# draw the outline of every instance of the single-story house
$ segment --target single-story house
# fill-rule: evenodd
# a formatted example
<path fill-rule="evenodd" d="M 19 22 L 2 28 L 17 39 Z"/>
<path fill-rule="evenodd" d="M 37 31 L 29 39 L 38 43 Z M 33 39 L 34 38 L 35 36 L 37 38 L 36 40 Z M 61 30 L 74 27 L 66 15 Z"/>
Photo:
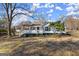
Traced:
<path fill-rule="evenodd" d="M 56 29 L 52 26 L 51 28 L 50 23 L 47 22 L 43 20 L 35 20 L 32 22 L 29 21 L 23 22 L 20 24 L 18 25 L 20 26 L 16 26 L 16 31 L 20 32 L 19 33 L 19 35 L 28 34 L 42 34 L 49 33 L 47 34 L 51 33 L 55 33 Z"/>

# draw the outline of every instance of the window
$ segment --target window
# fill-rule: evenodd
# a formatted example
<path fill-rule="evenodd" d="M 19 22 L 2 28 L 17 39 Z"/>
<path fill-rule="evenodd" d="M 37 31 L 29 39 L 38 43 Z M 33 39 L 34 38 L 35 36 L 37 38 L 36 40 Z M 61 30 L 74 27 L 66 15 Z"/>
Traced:
<path fill-rule="evenodd" d="M 45 27 L 45 31 L 48 31 L 48 27 Z"/>
<path fill-rule="evenodd" d="M 45 27 L 45 31 L 49 31 L 50 29 L 51 28 Z"/>
<path fill-rule="evenodd" d="M 39 30 L 39 27 L 37 27 L 37 30 Z"/>
<path fill-rule="evenodd" d="M 31 30 L 35 30 L 35 27 L 31 27 Z"/>

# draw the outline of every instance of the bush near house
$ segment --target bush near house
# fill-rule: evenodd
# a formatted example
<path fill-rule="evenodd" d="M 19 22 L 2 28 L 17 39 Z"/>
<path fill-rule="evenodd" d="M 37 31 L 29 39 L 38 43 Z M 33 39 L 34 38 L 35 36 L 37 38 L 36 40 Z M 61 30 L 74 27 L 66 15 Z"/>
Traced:
<path fill-rule="evenodd" d="M 5 35 L 7 34 L 7 30 L 5 29 L 0 29 L 0 36 Z"/>
<path fill-rule="evenodd" d="M 64 29 L 64 24 L 59 21 L 55 22 L 51 22 L 50 25 L 50 26 L 54 26 L 58 31 L 63 31 Z"/>
<path fill-rule="evenodd" d="M 7 30 L 5 29 L 0 29 L 0 32 L 7 32 Z"/>

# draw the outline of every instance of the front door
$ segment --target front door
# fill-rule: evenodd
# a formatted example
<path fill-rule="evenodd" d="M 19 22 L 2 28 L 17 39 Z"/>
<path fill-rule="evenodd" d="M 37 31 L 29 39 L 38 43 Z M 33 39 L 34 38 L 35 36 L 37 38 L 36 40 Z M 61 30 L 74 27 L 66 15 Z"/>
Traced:
<path fill-rule="evenodd" d="M 37 31 L 38 30 L 41 28 L 37 27 Z"/>

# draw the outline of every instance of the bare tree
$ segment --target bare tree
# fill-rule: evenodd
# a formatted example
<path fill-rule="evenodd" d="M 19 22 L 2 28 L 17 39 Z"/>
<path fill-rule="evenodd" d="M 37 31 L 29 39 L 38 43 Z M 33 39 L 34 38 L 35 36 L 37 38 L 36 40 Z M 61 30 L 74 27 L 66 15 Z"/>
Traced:
<path fill-rule="evenodd" d="M 78 24 L 74 22 L 77 20 L 74 20 L 72 16 L 68 16 L 65 21 L 65 23 L 64 21 L 66 29 L 64 30 L 69 31 L 77 29 L 76 28 L 76 26 L 74 25 Z"/>
<path fill-rule="evenodd" d="M 7 21 L 8 25 L 8 37 L 9 37 L 13 36 L 11 34 L 11 27 L 12 21 L 15 16 L 19 14 L 20 16 L 20 14 L 27 15 L 29 14 L 25 13 L 21 13 L 23 12 L 19 13 L 14 13 L 16 14 L 13 13 L 14 11 L 17 7 L 16 8 L 16 3 L 6 3 L 2 4 L 6 12 Z M 29 13 L 31 12 L 29 11 L 28 11 Z"/>
<path fill-rule="evenodd" d="M 5 3 L 3 4 L 2 4 L 6 12 L 6 14 L 8 25 L 8 35 L 10 38 L 11 34 L 11 29 L 12 17 L 13 19 L 12 15 L 14 10 L 15 10 L 16 4 L 13 5 L 12 3 Z"/>

